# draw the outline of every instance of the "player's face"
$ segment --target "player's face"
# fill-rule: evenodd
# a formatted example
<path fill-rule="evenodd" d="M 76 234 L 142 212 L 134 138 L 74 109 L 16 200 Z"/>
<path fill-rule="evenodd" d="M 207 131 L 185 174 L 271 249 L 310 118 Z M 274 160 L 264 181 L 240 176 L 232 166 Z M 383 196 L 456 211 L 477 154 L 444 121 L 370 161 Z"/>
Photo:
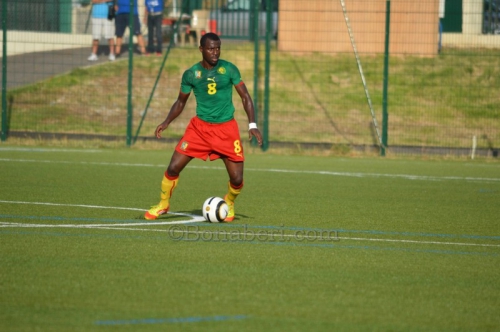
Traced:
<path fill-rule="evenodd" d="M 221 42 L 220 40 L 216 41 L 210 40 L 208 39 L 205 44 L 205 46 L 200 46 L 200 51 L 202 52 L 203 60 L 205 63 L 212 67 L 216 66 L 220 56 Z"/>

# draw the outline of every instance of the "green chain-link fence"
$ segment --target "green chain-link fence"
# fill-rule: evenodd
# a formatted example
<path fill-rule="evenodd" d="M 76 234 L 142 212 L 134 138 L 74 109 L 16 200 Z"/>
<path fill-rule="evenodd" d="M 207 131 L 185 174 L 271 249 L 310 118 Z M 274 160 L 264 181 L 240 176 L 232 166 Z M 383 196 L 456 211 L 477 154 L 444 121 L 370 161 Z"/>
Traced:
<path fill-rule="evenodd" d="M 496 156 L 500 141 L 500 13 L 498 0 L 427 1 L 411 4 L 406 1 L 367 0 L 267 1 L 250 0 L 168 1 L 164 13 L 164 53 L 160 56 L 138 56 L 135 44 L 130 54 L 125 47 L 117 61 L 107 61 L 108 46 L 106 40 L 101 40 L 99 61 L 89 61 L 91 40 L 90 5 L 88 1 L 54 0 L 11 0 L 2 2 L 3 46 L 3 80 L 2 140 L 24 137 L 118 139 L 127 142 L 126 136 L 136 132 L 142 118 L 137 144 L 142 144 L 165 117 L 178 92 L 182 72 L 202 57 L 196 47 L 194 16 L 200 10 L 208 12 L 208 18 L 201 30 L 218 32 L 222 40 L 222 57 L 237 64 L 258 108 L 259 127 L 267 129 L 268 148 L 288 146 L 305 148 L 374 150 L 380 145 L 380 137 L 385 130 L 388 153 L 453 153 L 470 154 L 475 144 L 476 153 Z M 195 109 L 195 100 L 191 97 L 185 111 L 168 129 L 167 138 L 174 141 L 181 136 Z M 238 96 L 234 93 L 235 115 L 245 136 L 246 118 Z M 143 0 L 139 0 L 139 14 L 143 19 Z M 148 36 L 145 24 L 142 30 L 147 42 Z M 132 128 L 127 129 L 130 111 Z"/>

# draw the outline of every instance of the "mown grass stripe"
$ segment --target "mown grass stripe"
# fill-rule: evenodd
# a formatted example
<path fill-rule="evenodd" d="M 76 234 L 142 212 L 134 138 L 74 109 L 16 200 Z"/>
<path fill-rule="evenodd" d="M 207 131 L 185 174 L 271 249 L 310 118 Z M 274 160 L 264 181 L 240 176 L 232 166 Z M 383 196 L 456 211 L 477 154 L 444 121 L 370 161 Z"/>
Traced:
<path fill-rule="evenodd" d="M 248 318 L 246 315 L 238 315 L 232 316 L 221 315 L 217 316 L 200 317 L 198 316 L 190 317 L 168 318 L 150 318 L 142 319 L 120 320 L 112 320 L 96 321 L 94 325 L 110 325 L 114 326 L 119 325 L 131 325 L 154 324 L 169 324 L 188 323 L 211 322 L 216 322 L 234 320 L 240 320 Z"/>
<path fill-rule="evenodd" d="M 250 168 L 246 168 L 245 171 L 283 173 L 301 174 L 322 175 L 347 177 L 366 178 L 390 178 L 410 180 L 433 181 L 460 181 L 477 182 L 496 183 L 500 182 L 500 178 L 465 177 L 455 176 L 431 176 L 423 175 L 401 174 L 372 173 L 352 172 L 317 171 L 299 170 L 276 169 L 264 168 L 266 169 Z M 82 161 L 78 162 L 68 161 L 41 160 L 29 159 L 0 158 L 0 161 L 15 162 L 53 163 L 91 165 L 114 166 L 141 167 L 158 167 L 165 168 L 165 164 L 122 163 L 100 162 L 90 162 Z M 186 168 L 197 169 L 205 169 L 224 170 L 224 167 L 214 166 L 198 166 L 190 165 Z"/>
<path fill-rule="evenodd" d="M 265 244 L 269 245 L 313 248 L 336 249 L 351 249 L 364 250 L 387 251 L 396 251 L 414 253 L 423 253 L 453 255 L 468 255 L 489 256 L 498 257 L 500 253 L 492 252 L 468 251 L 459 250 L 425 249 L 401 247 L 385 247 L 365 245 L 348 245 L 328 243 L 284 241 L 247 241 L 243 240 L 227 241 L 205 241 L 201 240 L 197 241 L 190 240 L 190 241 L 175 240 L 174 242 L 184 242 L 208 244 L 238 244 L 261 245 Z M 169 236 L 157 236 L 153 237 L 149 236 L 145 237 L 136 235 L 98 234 L 74 233 L 49 232 L 29 231 L 18 231 L 4 230 L 0 229 L 0 234 L 21 235 L 51 236 L 64 237 L 74 237 L 105 238 L 124 239 L 128 238 L 141 239 L 172 240 Z M 162 232 L 163 234 L 169 230 L 147 229 L 136 229 L 112 227 L 103 227 L 100 229 L 111 230 L 140 231 Z"/>

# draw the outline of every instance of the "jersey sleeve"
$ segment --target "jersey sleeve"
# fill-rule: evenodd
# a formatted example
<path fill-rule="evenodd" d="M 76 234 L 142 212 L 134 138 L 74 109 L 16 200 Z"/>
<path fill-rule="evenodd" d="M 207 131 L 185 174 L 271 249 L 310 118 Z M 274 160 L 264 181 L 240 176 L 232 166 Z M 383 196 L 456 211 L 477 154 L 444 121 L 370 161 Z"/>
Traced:
<path fill-rule="evenodd" d="M 240 72 L 238 68 L 233 64 L 232 65 L 231 63 L 229 72 L 231 81 L 233 85 L 238 85 L 242 80 Z"/>
<path fill-rule="evenodd" d="M 187 94 L 191 93 L 191 92 L 193 88 L 193 81 L 194 73 L 190 70 L 186 70 L 183 75 L 182 77 L 181 86 L 181 92 Z"/>

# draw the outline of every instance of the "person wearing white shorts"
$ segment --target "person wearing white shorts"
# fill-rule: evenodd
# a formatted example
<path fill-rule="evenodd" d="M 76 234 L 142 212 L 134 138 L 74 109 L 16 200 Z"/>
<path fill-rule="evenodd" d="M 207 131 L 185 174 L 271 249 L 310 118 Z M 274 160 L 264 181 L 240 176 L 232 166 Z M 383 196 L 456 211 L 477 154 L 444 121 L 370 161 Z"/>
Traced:
<path fill-rule="evenodd" d="M 92 34 L 93 38 L 92 45 L 92 53 L 88 59 L 90 61 L 98 61 L 98 54 L 99 40 L 103 37 L 108 40 L 109 46 L 109 60 L 114 62 L 115 58 L 115 43 L 114 39 L 115 29 L 115 25 L 113 19 L 108 19 L 108 15 L 109 7 L 113 5 L 113 1 L 105 0 L 92 0 L 93 7 L 92 8 Z"/>

